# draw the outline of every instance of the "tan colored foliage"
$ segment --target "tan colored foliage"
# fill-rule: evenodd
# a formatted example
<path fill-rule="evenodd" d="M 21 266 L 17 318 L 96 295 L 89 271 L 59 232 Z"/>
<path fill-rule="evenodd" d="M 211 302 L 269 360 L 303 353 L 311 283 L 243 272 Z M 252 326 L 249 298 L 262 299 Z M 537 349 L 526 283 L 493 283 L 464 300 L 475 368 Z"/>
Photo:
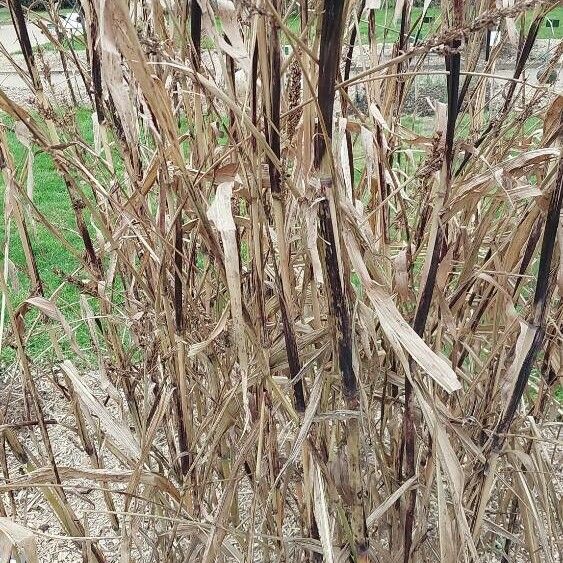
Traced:
<path fill-rule="evenodd" d="M 60 58 L 79 72 L 94 112 L 94 142 L 91 146 L 61 119 L 26 33 L 26 16 L 18 0 L 8 0 L 34 93 L 34 108 L 24 108 L 0 90 L 0 110 L 9 115 L 29 151 L 29 167 L 17 174 L 4 127 L 0 124 L 0 163 L 6 187 L 4 221 L 22 242 L 31 292 L 21 303 L 12 297 L 8 251 L 1 276 L 3 345 L 15 348 L 33 446 L 26 444 L 20 426 L 2 424 L 0 551 L 35 549 L 27 530 L 4 517 L 22 518 L 17 491 L 35 489 L 88 561 L 369 561 L 400 561 L 559 560 L 563 535 L 558 461 L 562 335 L 560 210 L 563 188 L 561 98 L 547 82 L 548 72 L 529 85 L 527 71 L 538 28 L 556 1 L 527 1 L 510 3 L 444 1 L 436 32 L 419 39 L 411 0 L 398 1 L 394 12 L 402 31 L 391 53 L 381 57 L 383 29 L 375 26 L 372 2 L 280 2 L 83 0 L 88 64 L 60 45 Z M 45 367 L 29 355 L 30 315 L 38 311 L 37 323 L 49 334 L 60 371 L 51 384 L 72 417 L 65 427 L 91 466 L 70 467 L 52 452 L 52 424 L 37 385 L 37 372 Z M 62 280 L 79 291 L 81 319 L 67 319 L 54 294 L 46 294 L 28 232 L 40 222 L 77 257 L 81 266 Z M 72 204 L 79 246 L 75 247 L 36 208 L 32 150 L 51 155 Z M 402 109 L 407 94 L 424 75 L 447 73 L 448 104 L 429 99 L 435 114 L 422 131 Z M 68 498 L 77 481 L 100 493 L 96 511 L 110 522 L 120 547 L 111 553 L 87 533 L 87 518 Z M 499 71 L 502 51 L 522 29 L 511 77 Z M 487 29 L 500 24 L 501 42 L 484 58 Z M 551 50 L 546 70 L 560 66 L 561 45 Z M 365 89 L 366 108 L 355 107 L 353 91 Z M 79 326 L 87 327 L 87 343 L 76 341 Z M 367 20 L 367 37 L 355 24 Z M 300 30 L 289 24 L 299 14 Z M 15 459 L 22 475 L 10 470 Z"/>

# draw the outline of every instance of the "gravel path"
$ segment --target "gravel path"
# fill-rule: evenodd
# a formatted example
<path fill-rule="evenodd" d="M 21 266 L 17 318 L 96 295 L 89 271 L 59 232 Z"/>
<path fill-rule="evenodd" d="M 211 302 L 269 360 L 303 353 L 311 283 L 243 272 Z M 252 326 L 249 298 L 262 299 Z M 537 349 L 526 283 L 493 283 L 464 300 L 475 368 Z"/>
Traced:
<path fill-rule="evenodd" d="M 0 25 L 0 42 L 9 54 L 16 53 L 21 50 L 15 29 L 12 24 L 7 24 L 3 25 Z M 38 27 L 31 23 L 28 27 L 28 32 L 33 46 L 41 45 L 49 42 L 48 38 L 46 37 Z"/>
<path fill-rule="evenodd" d="M 60 103 L 64 103 L 69 99 L 67 78 L 63 72 L 59 55 L 57 52 L 43 51 L 38 65 L 44 77 L 48 76 L 49 80 L 45 82 L 45 89 L 50 96 L 54 96 Z M 0 87 L 13 99 L 19 103 L 27 105 L 33 104 L 33 94 L 24 80 L 16 71 L 11 61 L 4 55 L 0 53 Z M 538 40 L 531 54 L 531 64 L 527 71 L 526 79 L 532 86 L 537 84 L 537 73 L 548 56 L 558 44 L 558 40 Z M 19 66 L 25 69 L 25 62 L 20 52 L 20 47 L 14 27 L 10 25 L 0 25 L 0 43 Z M 502 78 L 512 78 L 515 56 L 508 47 L 499 61 L 495 74 L 501 78 L 494 79 L 493 90 L 503 88 L 505 82 Z M 79 103 L 87 104 L 88 100 L 83 83 L 77 70 L 72 66 L 69 72 L 74 91 Z M 35 25 L 29 24 L 28 29 L 33 46 L 49 43 L 46 37 Z M 437 54 L 429 54 L 424 70 L 443 70 L 443 57 Z M 358 72 L 364 69 L 362 51 L 359 47 L 355 50 L 354 65 Z M 563 93 L 563 73 L 560 68 L 553 89 L 558 93 Z M 384 45 L 382 60 L 390 58 L 392 50 L 392 44 Z M 77 52 L 80 62 L 85 63 L 85 51 Z M 216 55 L 207 53 L 211 63 Z M 218 72 L 221 64 L 211 64 Z"/>

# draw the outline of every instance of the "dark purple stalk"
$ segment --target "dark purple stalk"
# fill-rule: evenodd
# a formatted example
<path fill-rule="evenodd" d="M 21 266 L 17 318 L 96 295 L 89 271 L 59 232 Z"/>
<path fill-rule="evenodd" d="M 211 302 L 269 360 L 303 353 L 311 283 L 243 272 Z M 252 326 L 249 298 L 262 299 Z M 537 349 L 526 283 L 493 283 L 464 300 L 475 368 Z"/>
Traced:
<path fill-rule="evenodd" d="M 454 136 L 459 107 L 458 103 L 460 72 L 460 55 L 458 51 L 460 40 L 453 40 L 446 51 L 445 64 L 448 71 L 448 113 L 445 140 L 444 158 L 446 191 L 445 200 L 451 183 L 452 164 L 454 156 Z M 419 336 L 423 336 L 430 309 L 436 278 L 445 240 L 445 234 L 441 225 L 438 225 L 428 273 L 419 301 L 413 322 L 413 328 Z M 415 474 L 415 450 L 414 401 L 412 385 L 409 378 L 405 376 L 404 444 L 405 450 L 405 477 L 409 478 Z M 404 563 L 410 562 L 416 500 L 416 491 L 409 492 L 405 520 L 404 547 Z M 454 8 L 456 20 L 462 19 L 457 4 Z"/>
<path fill-rule="evenodd" d="M 25 18 L 20 0 L 8 0 L 8 5 L 12 20 L 29 73 L 33 84 L 34 90 L 38 91 L 42 91 L 42 86 L 35 62 L 33 51 L 27 28 Z"/>
<path fill-rule="evenodd" d="M 201 25 L 202 15 L 201 8 L 197 0 L 189 0 L 190 2 L 191 13 L 190 22 L 190 31 L 193 50 L 193 55 L 192 59 L 195 71 L 199 69 L 201 57 Z"/>
<path fill-rule="evenodd" d="M 516 384 L 504 413 L 495 430 L 491 443 L 491 450 L 497 453 L 501 449 L 505 439 L 505 434 L 508 430 L 512 422 L 528 381 L 535 360 L 544 338 L 546 312 L 553 288 L 552 284 L 551 267 L 559 222 L 563 198 L 563 157 L 560 161 L 557 177 L 548 210 L 545 225 L 533 304 L 533 316 L 531 320 L 530 327 L 535 333 L 516 379 Z"/>
<path fill-rule="evenodd" d="M 278 162 L 281 156 L 280 135 L 281 87 L 281 62 L 279 26 L 273 18 L 271 23 L 270 52 L 270 91 L 271 95 L 270 104 L 270 110 L 271 120 L 268 127 L 268 134 L 269 144 Z M 293 322 L 288 311 L 290 304 L 286 302 L 284 289 L 282 284 L 280 284 L 279 302 L 289 367 L 289 377 L 293 381 L 294 403 L 297 412 L 305 412 L 304 388 L 302 379 L 296 380 L 301 368 Z M 275 204 L 281 206 L 283 215 L 284 200 L 282 189 L 282 180 L 279 169 L 272 160 L 268 158 L 268 166 L 272 199 L 277 200 Z M 279 12 L 281 3 L 274 1 L 274 8 Z M 276 272 L 276 278 L 280 274 Z M 278 234 L 283 236 L 283 232 Z"/>
<path fill-rule="evenodd" d="M 352 362 L 352 331 L 349 304 L 341 274 L 337 251 L 337 239 L 333 225 L 333 219 L 329 201 L 338 199 L 335 186 L 329 152 L 332 136 L 332 127 L 336 80 L 340 55 L 343 25 L 344 0 L 325 0 L 322 19 L 319 61 L 318 102 L 320 123 L 315 139 L 314 165 L 320 176 L 321 199 L 319 205 L 319 219 L 321 236 L 324 242 L 323 250 L 330 317 L 334 320 L 333 328 L 344 395 L 348 408 L 358 409 L 358 385 Z M 362 484 L 360 468 L 360 451 L 359 428 L 357 420 L 352 420 L 346 423 L 346 445 L 348 460 L 348 483 L 344 484 L 352 492 L 349 507 L 352 556 L 358 561 L 367 561 L 367 537 L 364 510 L 362 500 Z"/>

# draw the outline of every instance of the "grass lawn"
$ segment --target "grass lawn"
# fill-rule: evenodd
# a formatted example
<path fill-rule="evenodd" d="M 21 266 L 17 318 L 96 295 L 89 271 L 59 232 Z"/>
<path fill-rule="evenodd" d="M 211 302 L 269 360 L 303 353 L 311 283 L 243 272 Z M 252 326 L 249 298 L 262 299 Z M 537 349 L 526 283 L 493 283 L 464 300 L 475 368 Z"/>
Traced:
<path fill-rule="evenodd" d="M 86 44 L 84 36 L 76 34 L 69 39 L 64 40 L 62 43 L 64 51 L 68 50 L 72 47 L 73 51 L 86 51 Z M 41 49 L 45 51 L 56 51 L 57 49 L 53 43 L 49 42 L 49 43 L 34 47 L 34 51 Z"/>
<path fill-rule="evenodd" d="M 9 10 L 5 7 L 0 7 L 0 25 L 3 24 L 11 23 L 11 19 Z"/>
<path fill-rule="evenodd" d="M 33 168 L 35 184 L 33 200 L 42 214 L 63 233 L 67 241 L 78 249 L 82 249 L 82 242 L 76 231 L 74 216 L 64 182 L 57 172 L 49 155 L 37 151 L 35 155 Z M 48 298 L 59 286 L 62 280 L 58 272 L 73 273 L 77 266 L 76 260 L 53 236 L 47 228 L 37 221 L 30 221 L 29 233 L 37 262 L 37 266 L 45 288 L 45 294 Z M 18 283 L 14 284 L 13 279 L 7 280 L 12 290 L 13 303 L 17 305 L 29 296 L 29 280 L 25 274 L 26 262 L 20 238 L 12 220 L 10 239 L 9 258 L 16 268 Z M 66 283 L 59 294 L 57 305 L 73 326 L 72 320 L 79 317 L 78 290 Z M 77 109 L 75 113 L 75 121 L 85 141 L 91 146 L 93 142 L 91 111 L 87 109 Z M 27 156 L 27 150 L 17 139 L 14 132 L 9 130 L 7 135 L 10 149 L 14 157 L 17 169 L 20 174 Z M 48 336 L 42 332 L 34 335 L 30 342 L 29 351 L 34 355 L 44 352 L 50 343 Z M 5 225 L 3 218 L 0 224 L 0 257 L 4 260 Z M 77 332 L 77 338 L 80 344 L 88 344 L 86 330 L 82 325 Z M 10 349 L 3 348 L 0 360 L 10 360 L 13 354 Z M 0 195 L 3 201 L 5 188 L 2 175 L 0 175 Z M 8 127 L 12 124 L 9 118 L 0 114 L 0 118 Z M 26 317 L 30 324 L 37 314 L 31 311 Z"/>
<path fill-rule="evenodd" d="M 376 34 L 378 42 L 393 42 L 397 40 L 401 21 L 393 22 L 394 11 L 390 9 L 380 9 L 376 11 Z M 558 7 L 550 12 L 548 18 L 551 20 L 559 20 L 559 27 L 552 27 L 545 21 L 541 27 L 538 36 L 542 39 L 556 39 L 563 38 L 563 7 Z M 440 8 L 434 7 L 428 9 L 427 16 L 433 20 L 429 22 L 419 22 L 416 29 L 411 32 L 415 37 L 420 27 L 420 37 L 424 38 L 431 33 L 436 31 L 439 27 L 441 23 L 441 12 Z M 288 25 L 292 32 L 298 35 L 300 28 L 300 19 L 298 15 L 289 18 Z M 360 31 L 362 42 L 366 42 L 368 37 L 368 26 L 367 19 L 363 18 L 359 23 Z M 414 7 L 411 20 L 412 24 L 419 19 L 422 13 L 422 9 Z M 526 12 L 525 23 L 528 26 L 531 22 L 531 12 Z"/>
<path fill-rule="evenodd" d="M 11 23 L 11 18 L 9 10 L 7 7 L 0 7 L 0 24 L 7 24 Z M 47 12 L 41 11 L 31 11 L 31 18 L 49 19 Z M 66 15 L 74 11 L 70 8 L 62 8 L 58 10 L 60 15 Z M 24 13 L 26 13 L 26 9 L 24 7 Z"/>

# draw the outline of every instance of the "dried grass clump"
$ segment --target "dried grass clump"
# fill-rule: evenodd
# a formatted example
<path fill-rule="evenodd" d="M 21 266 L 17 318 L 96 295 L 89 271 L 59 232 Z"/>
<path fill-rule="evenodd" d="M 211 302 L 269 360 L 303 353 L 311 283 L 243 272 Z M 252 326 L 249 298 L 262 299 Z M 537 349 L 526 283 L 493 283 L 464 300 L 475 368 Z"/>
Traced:
<path fill-rule="evenodd" d="M 2 348 L 14 351 L 12 390 L 23 398 L 18 417 L 7 400 L 1 423 L 0 554 L 28 550 L 27 561 L 36 557 L 31 531 L 54 542 L 73 542 L 84 561 L 398 561 L 560 561 L 562 529 L 559 435 L 563 313 L 561 202 L 563 197 L 562 122 L 563 98 L 551 84 L 563 52 L 556 44 L 537 79 L 530 80 L 529 58 L 546 15 L 558 2 L 525 0 L 497 9 L 489 1 L 442 0 L 442 16 L 434 32 L 421 39 L 423 19 L 408 0 L 394 7 L 400 33 L 390 55 L 381 56 L 386 30 L 376 26 L 374 3 L 332 0 L 322 3 L 83 0 L 88 64 L 69 48 L 60 25 L 51 32 L 69 83 L 79 76 L 71 96 L 92 108 L 93 138 L 90 143 L 61 110 L 27 34 L 28 17 L 19 0 L 7 0 L 27 67 L 15 67 L 34 91 L 34 107 L 22 107 L 0 90 L 0 108 L 9 117 L 0 128 L 0 161 L 5 187 L 5 243 L 2 275 Z M 6 136 L 12 127 L 32 155 L 50 154 L 72 205 L 74 239 L 38 207 L 31 164 L 18 169 Z M 40 224 L 77 263 L 74 271 L 59 272 L 61 287 L 49 292 L 36 256 L 34 229 Z M 446 76 L 447 103 L 429 99 L 432 119 L 404 113 L 404 103 L 419 81 L 433 74 Z M 33 490 L 61 533 L 43 533 L 26 520 L 22 491 Z M 38 332 L 49 335 L 54 366 L 34 357 L 30 347 Z M 501 52 L 510 41 L 518 52 L 509 76 L 501 70 Z M 30 289 L 22 300 L 13 288 L 18 266 Z M 66 287 L 74 289 L 77 303 L 64 309 L 59 296 Z M 22 244 L 23 261 L 15 265 L 9 252 L 14 237 Z M 491 49 L 484 45 L 493 25 L 500 29 L 500 42 Z M 92 527 L 92 518 L 106 526 L 113 548 Z M 70 461 L 60 454 L 65 443 L 75 451 Z M 67 414 L 53 419 L 52 400 Z M 365 91 L 365 103 L 355 104 L 358 87 Z"/>

